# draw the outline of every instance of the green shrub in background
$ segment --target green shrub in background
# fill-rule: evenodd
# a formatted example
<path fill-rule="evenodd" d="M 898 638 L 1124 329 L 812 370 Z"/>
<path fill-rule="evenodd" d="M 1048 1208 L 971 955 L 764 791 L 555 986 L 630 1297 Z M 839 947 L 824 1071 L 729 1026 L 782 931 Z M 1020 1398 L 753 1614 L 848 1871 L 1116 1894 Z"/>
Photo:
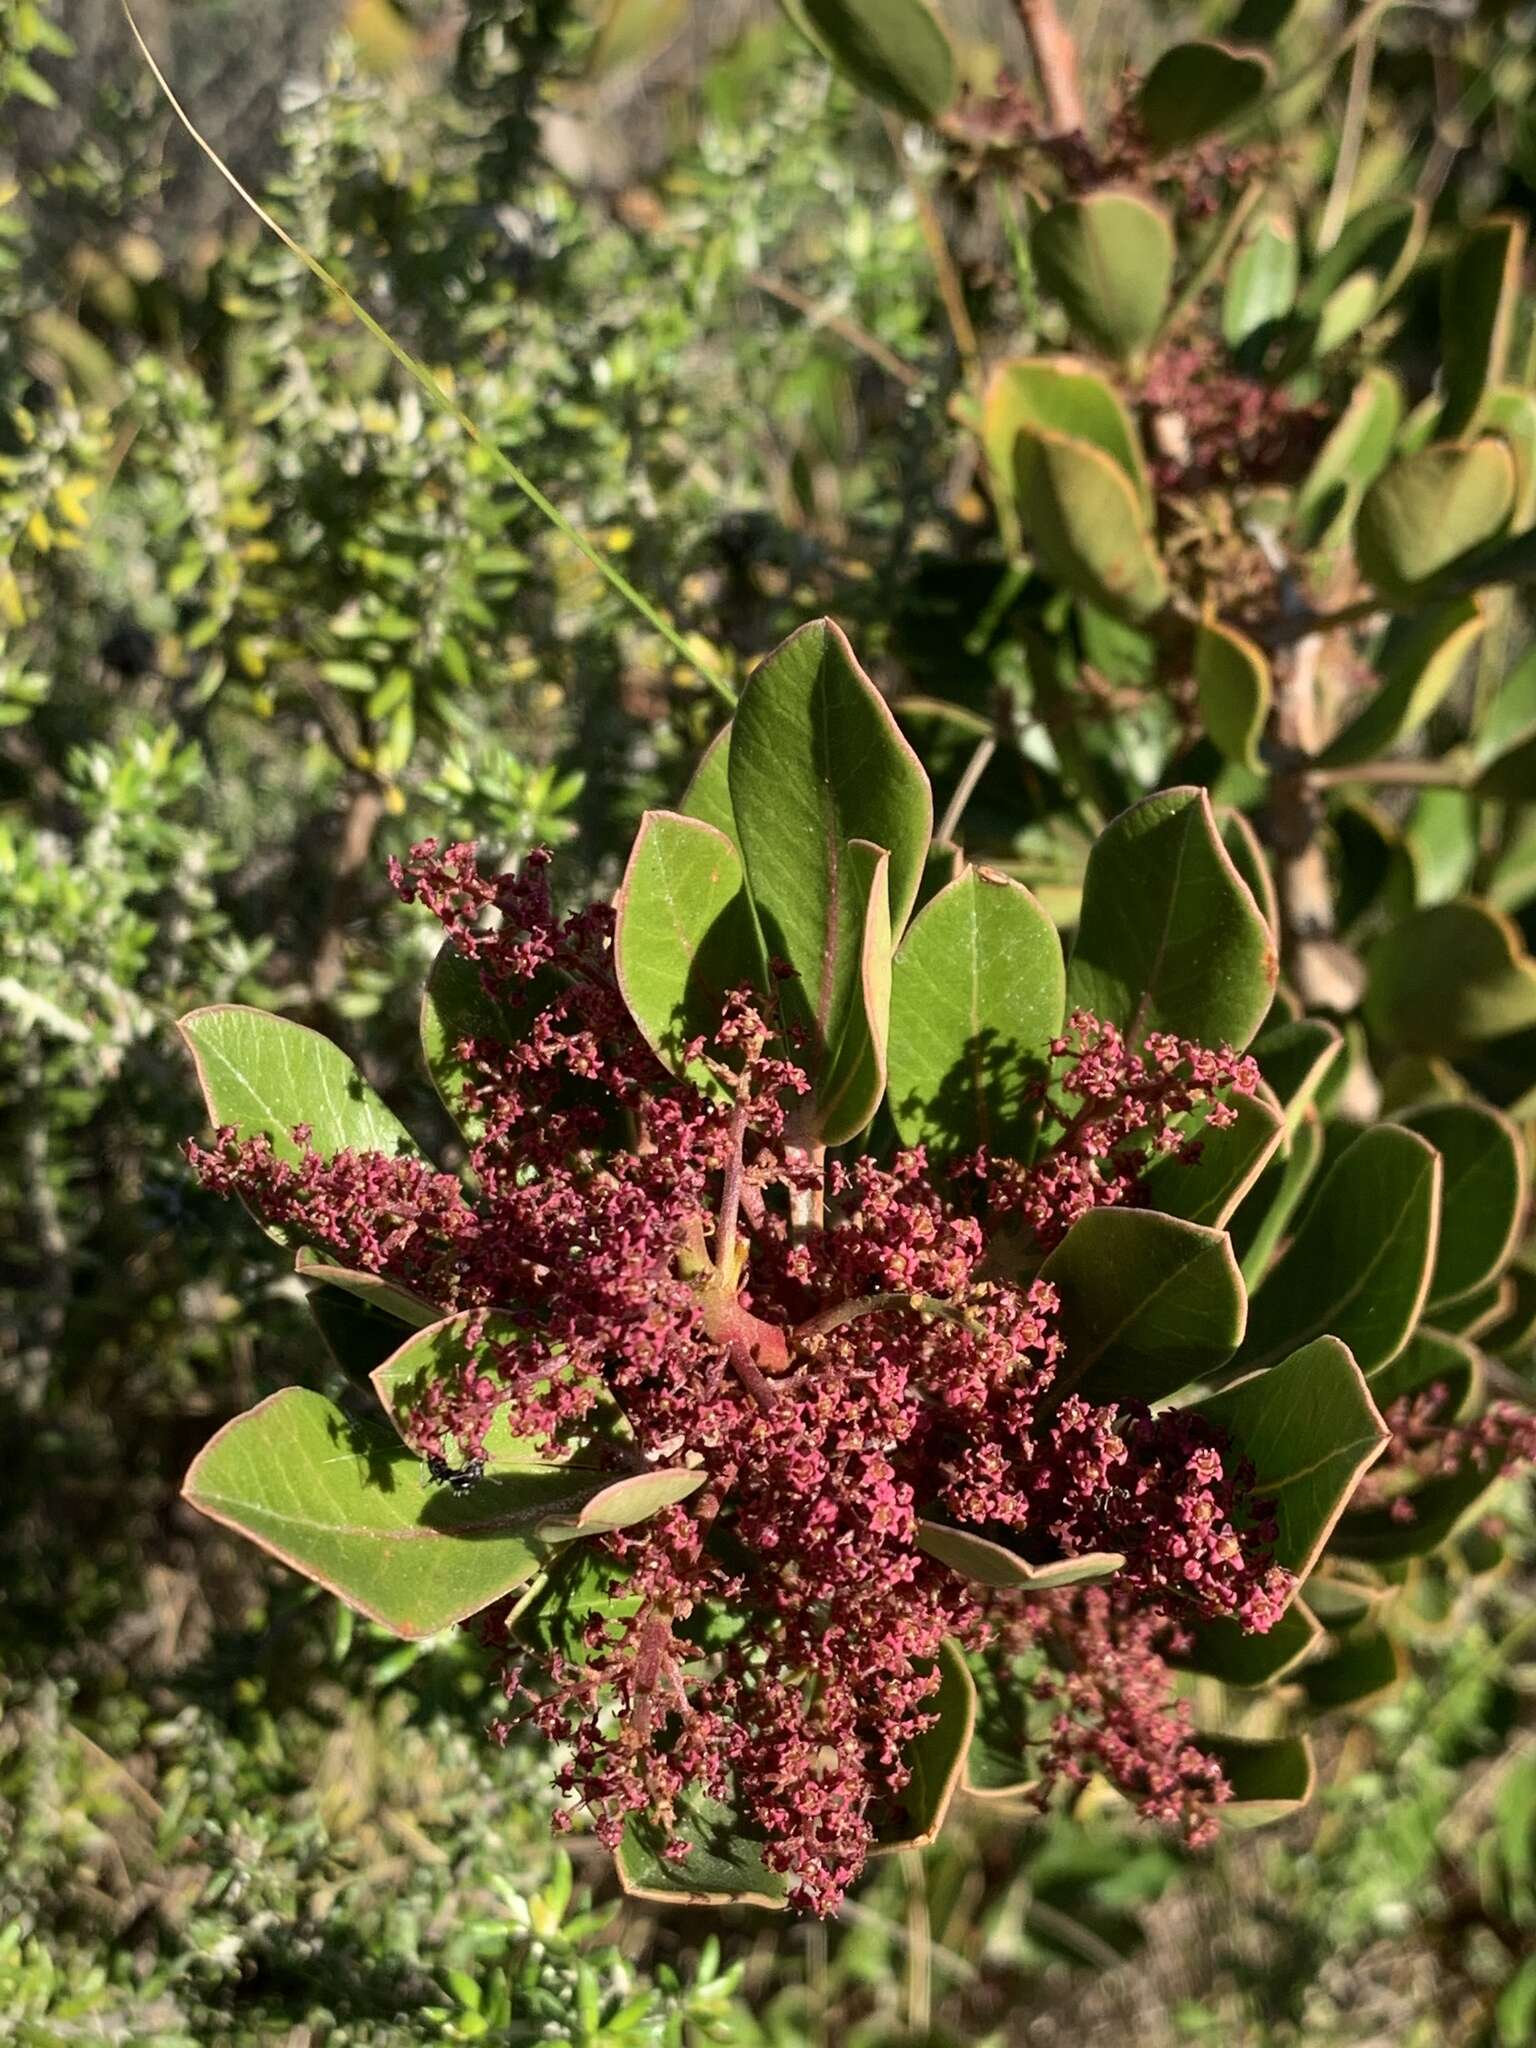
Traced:
<path fill-rule="evenodd" d="M 1187 439 L 1279 369 L 1307 448 L 1391 371 L 1417 401 L 1437 365 L 1437 270 L 1486 210 L 1522 204 L 1505 168 L 1523 61 L 1518 25 L 1387 11 L 1367 71 L 1323 7 L 1201 21 L 1234 42 L 1272 34 L 1279 77 L 1310 68 L 1285 109 L 1284 150 L 1188 333 L 1203 337 L 1184 387 L 1113 366 L 1104 310 L 1074 305 L 1061 228 L 1036 238 L 1072 167 L 947 103 L 928 142 L 907 127 L 900 174 L 879 123 L 817 61 L 767 33 L 708 73 L 698 144 L 612 204 L 528 167 L 529 109 L 584 49 L 579 26 L 559 45 L 553 9 L 473 16 L 444 89 L 425 96 L 340 62 L 327 92 L 293 106 L 275 195 L 308 242 L 431 363 L 455 362 L 457 393 L 735 679 L 799 617 L 834 608 L 895 698 L 972 855 L 1013 867 L 1070 926 L 1088 846 L 1109 816 L 1161 781 L 1209 781 L 1219 802 L 1254 811 L 1303 796 L 1313 831 L 1278 862 L 1288 980 L 1346 1031 L 1274 1214 L 1359 1123 L 1373 1067 L 1393 1114 L 1462 1079 L 1521 1111 L 1520 949 L 1501 943 L 1451 1046 L 1405 1044 L 1401 1020 L 1441 1005 L 1372 994 L 1370 1068 L 1359 1054 L 1357 956 L 1449 898 L 1476 961 L 1490 921 L 1453 903 L 1470 881 L 1500 915 L 1521 910 L 1521 789 L 1467 791 L 1461 732 L 1519 766 L 1521 697 L 1478 725 L 1456 658 L 1476 643 L 1485 706 L 1520 652 L 1524 614 L 1508 603 L 1389 693 L 1363 756 L 1317 764 L 1337 709 L 1370 703 L 1349 663 L 1374 630 L 1344 626 L 1319 649 L 1320 740 L 1259 737 L 1263 670 L 1191 656 L 1200 607 L 1261 648 L 1283 714 L 1291 648 L 1254 633 L 1278 548 L 1314 610 L 1349 608 L 1356 538 L 1373 576 L 1372 520 L 1344 489 L 1340 532 L 1269 523 L 1238 472 L 1188 486 Z M 574 815 L 577 855 L 602 869 L 644 804 L 673 796 L 714 716 L 699 686 L 405 394 L 292 260 L 229 226 L 210 253 L 134 240 L 154 176 L 112 167 L 109 127 L 68 202 L 114 222 L 61 293 L 55 198 L 45 221 L 34 188 L 6 208 L 7 375 L 22 415 L 5 518 L 16 591 L 4 608 L 8 856 L 23 881 L 6 977 L 68 1021 L 28 1034 L 56 1085 L 7 1084 L 29 1167 L 15 1209 L 26 1452 L 7 1601 L 7 1669 L 86 1673 L 70 1718 L 152 1774 L 139 1722 L 105 1713 L 124 1683 L 175 1688 L 193 1642 L 155 1657 L 102 1634 L 114 1613 L 142 1609 L 146 1555 L 180 1576 L 202 1552 L 164 1518 L 164 1482 L 218 1419 L 314 1361 L 298 1299 L 227 1217 L 188 1195 L 171 1152 L 189 1117 L 164 1020 L 203 995 L 257 997 L 347 1033 L 367 1018 L 367 1069 L 425 1130 L 436 1112 L 410 1078 L 411 994 L 424 964 L 405 920 L 381 920 L 376 855 L 461 819 L 508 858 Z M 921 1973 L 897 1996 L 904 1930 L 929 1917 L 937 2011 L 966 2040 L 1052 2002 L 1047 1954 L 1100 1974 L 1178 1861 L 1110 1834 L 1045 1853 L 1035 1891 L 1016 1825 L 933 1852 L 924 1894 L 885 1872 L 826 1960 L 793 1951 L 781 2037 L 822 2017 L 836 2030 L 922 2020 Z M 1153 489 L 1152 560 L 1178 601 L 1149 634 L 1102 615 L 1054 498 L 989 487 L 985 404 L 1031 379 L 993 366 L 1072 350 L 1129 412 Z M 1293 368 L 1258 358 L 1227 302 L 1239 273 L 1300 347 L 1278 219 L 1313 277 L 1324 229 L 1416 184 L 1428 208 L 1423 250 L 1363 330 Z M 1434 1575 L 1416 1567 L 1388 1625 L 1433 1666 Z M 316 1996 L 285 1979 L 257 2018 L 255 1968 L 216 2025 L 255 2034 Z M 1350 196 L 1327 139 L 1363 70 L 1370 120 Z M 1182 250 L 1174 294 L 1197 273 L 1205 226 L 1177 186 L 1154 180 L 1140 202 L 1173 209 Z M 224 1564 L 209 1586 L 244 1653 L 249 1581 Z M 319 1699 L 279 1685 L 278 1740 L 302 1751 Z M 126 1948 L 177 1956 L 177 1917 L 156 1902 Z M 428 589 L 438 637 L 392 641 L 390 620 Z M 1457 131 L 1428 139 L 1448 65 L 1464 80 Z M 1525 1359 L 1518 1301 L 1498 1329 L 1496 1377 Z M 1089 50 L 1090 101 L 1115 74 L 1115 24 Z M 956 80 L 992 84 L 961 13 Z M 473 650 L 468 698 L 444 667 L 443 633 Z M 491 528 L 526 562 L 473 575 Z M 175 1646 L 178 1575 L 148 1601 Z M 1334 325 L 1376 288 L 1345 267 Z M 320 1607 L 302 1606 L 285 1640 L 324 1643 Z M 66 1502 L 82 1539 L 64 1556 L 45 1534 Z M 1445 786 L 1412 793 L 1423 733 Z M 68 72 L 44 49 L 32 69 L 69 99 Z M 90 1001 L 60 963 L 88 942 Z M 252 1782 L 235 1803 L 248 1819 L 281 1795 Z M 214 1728 L 228 1712 L 216 1670 L 200 1711 Z M 103 846 L 124 849 L 110 892 L 95 881 Z M 846 10 L 819 10 L 822 41 L 847 36 Z M 1358 266 L 1379 284 L 1391 233 Z M 1203 727 L 1230 765 L 1184 746 Z M 1292 1927 L 1316 1910 L 1303 1870 Z M 1225 351 L 1239 388 L 1208 387 Z M 1419 605 L 1387 562 L 1385 594 Z M 952 278 L 925 267 L 947 236 Z M 758 1976 L 750 2010 L 780 2010 Z M 1488 1352 L 1474 1315 L 1455 1337 Z M 1350 2039 L 1347 1991 L 1328 2022 Z M 1523 361 L 1524 311 L 1504 363 Z"/>

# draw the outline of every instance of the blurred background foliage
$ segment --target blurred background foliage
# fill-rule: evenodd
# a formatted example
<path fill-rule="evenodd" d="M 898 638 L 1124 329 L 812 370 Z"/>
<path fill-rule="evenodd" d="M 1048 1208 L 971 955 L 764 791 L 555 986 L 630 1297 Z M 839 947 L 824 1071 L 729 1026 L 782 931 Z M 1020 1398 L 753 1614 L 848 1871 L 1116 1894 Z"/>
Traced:
<path fill-rule="evenodd" d="M 195 1001 L 260 999 L 337 1035 L 421 1132 L 447 1140 L 414 1072 L 414 998 L 430 942 L 390 901 L 383 861 L 426 833 L 477 836 L 504 858 L 554 843 L 569 893 L 608 887 L 639 811 L 674 797 L 721 713 L 705 688 L 242 210 L 172 123 L 109 0 L 0 0 L 0 1322 L 0 1406 L 7 1450 L 0 1538 L 0 2007 L 11 2039 L 234 2044 L 992 2042 L 1145 2042 L 1515 2044 L 1536 2039 L 1536 1768 L 1529 1528 L 1513 1503 L 1502 1570 L 1404 1612 L 1412 1680 L 1339 1743 L 1315 1812 L 1196 1864 L 1090 1797 L 1069 1817 L 977 1811 L 924 1858 L 882 1865 L 829 1930 L 615 1906 L 602 1857 L 553 1850 L 540 1757 L 482 1742 L 490 1706 L 470 1644 L 400 1645 L 254 1560 L 177 1504 L 176 1479 L 213 1426 L 277 1385 L 329 1371 L 294 1280 L 275 1280 L 256 1232 L 191 1186 L 177 1151 L 198 1113 L 168 1021 Z M 376 0 L 249 11 L 214 0 L 144 0 L 142 25 L 197 121 L 241 175 L 730 678 L 815 611 L 840 617 L 952 790 L 981 736 L 1004 735 L 971 799 L 971 829 L 1068 916 L 1091 821 L 1064 796 L 1048 698 L 1021 636 L 985 628 L 1001 556 L 976 442 L 953 422 L 970 370 L 953 280 L 989 354 L 1042 330 L 994 192 L 840 82 L 769 5 Z M 1529 8 L 1423 6 L 1379 58 L 1356 199 L 1388 193 L 1410 165 L 1444 221 L 1530 203 L 1536 180 Z M 1111 806 L 1155 782 L 1186 736 L 1168 702 L 1115 700 L 1081 742 Z M 1228 9 L 1083 2 L 1071 13 L 1090 91 Z M 1326 77 L 1294 155 L 1299 188 L 1326 186 L 1345 79 Z M 1397 843 L 1374 814 L 1340 843 L 1376 902 Z M 1011 8 L 954 2 L 950 20 L 1024 65 Z M 1411 294 L 1396 351 L 1421 346 Z"/>

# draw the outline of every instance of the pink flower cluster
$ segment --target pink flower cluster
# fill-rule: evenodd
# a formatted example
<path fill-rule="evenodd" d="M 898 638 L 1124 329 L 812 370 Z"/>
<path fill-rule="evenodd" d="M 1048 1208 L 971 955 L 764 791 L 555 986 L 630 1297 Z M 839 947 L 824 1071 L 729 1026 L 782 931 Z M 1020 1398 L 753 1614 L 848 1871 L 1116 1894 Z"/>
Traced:
<path fill-rule="evenodd" d="M 1326 407 L 1294 400 L 1278 387 L 1232 370 L 1212 337 L 1194 334 L 1166 345 L 1148 364 L 1138 397 L 1151 450 L 1153 482 L 1159 494 L 1190 494 L 1239 480 L 1250 485 L 1297 481 L 1311 464 L 1329 428 Z"/>
<path fill-rule="evenodd" d="M 634 1816 L 658 1828 L 685 1869 L 687 1800 L 727 1802 L 803 1908 L 832 1911 L 880 1837 L 909 1831 L 910 1747 L 931 1723 L 941 1642 L 1030 1671 L 1056 1709 L 1027 1773 L 1044 1786 L 1103 1770 L 1146 1810 L 1203 1838 L 1226 1788 L 1173 1697 L 1166 1658 L 1196 1621 L 1227 1616 L 1262 1631 L 1281 1613 L 1293 1581 L 1270 1561 L 1274 1524 L 1219 1430 L 1192 1413 L 1096 1402 L 1073 1390 L 1052 1289 L 1030 1273 L 1077 1216 L 1099 1203 L 1134 1201 L 1146 1159 L 1187 1152 L 1181 1120 L 1256 1084 L 1252 1062 L 1157 1035 L 1134 1052 L 1111 1027 L 1079 1014 L 1056 1045 L 1036 1160 L 971 1159 L 938 1171 L 920 1149 L 826 1164 L 786 1142 L 786 1108 L 806 1086 L 759 998 L 729 996 L 709 1056 L 729 1088 L 718 1100 L 667 1074 L 631 1023 L 613 977 L 609 910 L 555 915 L 543 855 L 514 877 L 482 878 L 470 849 L 425 842 L 394 878 L 402 896 L 426 904 L 478 977 L 496 1028 L 458 1043 L 474 1178 L 471 1192 L 422 1163 L 346 1153 L 279 1161 L 264 1139 L 188 1148 L 201 1177 L 350 1266 L 395 1277 L 443 1308 L 502 1311 L 520 1332 L 511 1344 L 483 1335 L 457 1380 L 435 1387 L 413 1422 L 420 1451 L 473 1457 L 503 1407 L 518 1435 L 567 1440 L 602 1405 L 622 1413 L 615 1469 L 689 1460 L 707 1475 L 688 1501 L 601 1542 L 600 1593 L 574 1640 L 537 1650 L 500 1616 L 486 1618 L 505 1660 L 506 1727 L 524 1716 L 569 1748 L 559 1781 L 611 1845 Z M 1114 1550 L 1126 1563 L 1107 1585 L 1029 1597 L 988 1592 L 923 1552 L 919 1518 L 968 1528 L 1037 1561 Z"/>
<path fill-rule="evenodd" d="M 1393 1520 L 1410 1526 L 1417 1518 L 1415 1494 L 1402 1489 L 1476 1470 L 1491 1484 L 1497 1478 L 1536 1463 L 1536 1413 L 1507 1400 L 1493 1402 L 1464 1423 L 1447 1418 L 1451 1389 L 1438 1381 L 1390 1404 L 1383 1418 L 1393 1435 L 1385 1458 L 1367 1475 L 1358 1497 L 1360 1505 L 1386 1504 Z"/>
<path fill-rule="evenodd" d="M 1253 1058 L 1191 1044 L 1166 1033 L 1150 1033 L 1140 1054 L 1128 1047 L 1117 1027 L 1077 1011 L 1050 1049 L 1054 1070 L 1029 1090 L 1041 1118 L 1039 1157 L 1027 1164 L 977 1155 L 966 1168 L 987 1182 L 993 1224 L 1012 1218 L 1025 1229 L 1030 1244 L 1049 1251 L 1088 1209 L 1144 1202 L 1142 1176 L 1150 1163 L 1169 1154 L 1191 1165 L 1200 1157 L 1200 1140 L 1189 1136 L 1185 1118 L 1203 1107 L 1210 1129 L 1228 1128 L 1237 1116 L 1230 1097 L 1253 1095 L 1260 1081 Z"/>

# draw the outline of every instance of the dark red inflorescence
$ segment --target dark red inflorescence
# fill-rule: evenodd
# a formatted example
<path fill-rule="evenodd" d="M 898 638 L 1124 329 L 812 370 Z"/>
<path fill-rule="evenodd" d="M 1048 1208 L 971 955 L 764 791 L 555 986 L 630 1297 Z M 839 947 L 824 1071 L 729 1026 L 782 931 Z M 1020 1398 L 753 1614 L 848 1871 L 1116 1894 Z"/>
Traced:
<path fill-rule="evenodd" d="M 577 1640 L 537 1653 L 493 1615 L 486 1628 L 505 1658 L 506 1728 L 524 1716 L 569 1748 L 558 1781 L 611 1845 L 634 1814 L 661 1827 L 685 1868 L 681 1797 L 729 1799 L 804 1908 L 833 1911 L 882 1828 L 901 1827 L 911 1745 L 931 1722 L 941 1642 L 1006 1661 L 1032 1653 L 1030 1686 L 1054 1707 L 1028 1773 L 1044 1787 L 1103 1771 L 1143 1808 L 1203 1841 L 1226 1788 L 1174 1694 L 1167 1658 L 1203 1618 L 1271 1627 L 1294 1587 L 1271 1559 L 1274 1524 L 1220 1431 L 1191 1412 L 1097 1403 L 1074 1391 L 1052 1288 L 1037 1277 L 1042 1256 L 1092 1206 L 1136 1202 L 1148 1159 L 1194 1153 L 1184 1123 L 1195 1108 L 1219 1126 L 1258 1080 L 1252 1061 L 1157 1034 L 1133 1050 L 1112 1027 L 1079 1014 L 1051 1050 L 1035 1159 L 931 1163 L 920 1148 L 824 1168 L 787 1141 L 785 1119 L 807 1084 L 758 998 L 727 996 L 715 1042 L 692 1049 L 722 1076 L 720 1100 L 668 1074 L 631 1023 L 613 976 L 609 909 L 556 915 L 543 854 L 516 876 L 481 877 L 471 849 L 426 842 L 394 874 L 400 895 L 429 907 L 479 979 L 496 1030 L 457 1045 L 474 1178 L 470 1189 L 419 1162 L 345 1153 L 280 1160 L 265 1139 L 188 1148 L 201 1177 L 346 1265 L 396 1278 L 444 1309 L 504 1311 L 520 1332 L 511 1344 L 482 1335 L 458 1380 L 433 1387 L 412 1423 L 420 1451 L 476 1455 L 503 1408 L 517 1433 L 559 1444 L 615 1403 L 627 1426 L 614 1460 L 697 1463 L 708 1477 L 690 1499 L 601 1542 L 604 1592 Z M 969 1527 L 1039 1559 L 1114 1550 L 1126 1563 L 1108 1583 L 1022 1598 L 976 1586 L 917 1547 L 918 1517 Z"/>

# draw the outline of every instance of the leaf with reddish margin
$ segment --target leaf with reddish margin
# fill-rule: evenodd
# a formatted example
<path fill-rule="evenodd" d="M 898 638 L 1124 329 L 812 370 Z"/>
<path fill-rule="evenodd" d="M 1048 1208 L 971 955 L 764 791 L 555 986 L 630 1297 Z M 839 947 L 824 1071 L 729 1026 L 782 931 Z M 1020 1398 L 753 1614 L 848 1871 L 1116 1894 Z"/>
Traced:
<path fill-rule="evenodd" d="M 1293 1600 L 1271 1630 L 1262 1634 L 1244 1630 L 1236 1621 L 1221 1619 L 1198 1624 L 1192 1631 L 1191 1648 L 1173 1660 L 1182 1667 L 1220 1679 L 1225 1684 L 1252 1689 L 1272 1684 L 1305 1660 L 1321 1641 L 1322 1629 L 1302 1599 Z"/>
<path fill-rule="evenodd" d="M 1311 1571 L 1364 1472 L 1380 1455 L 1390 1436 L 1354 1358 L 1339 1339 L 1324 1336 L 1277 1364 L 1200 1403 L 1199 1412 L 1225 1430 L 1253 1470 L 1252 1494 L 1272 1503 L 1278 1529 L 1274 1560 L 1301 1581 Z"/>
<path fill-rule="evenodd" d="M 1150 1210 L 1108 1207 L 1082 1215 L 1045 1261 L 1038 1276 L 1056 1289 L 1060 1299 L 1058 1324 L 1066 1344 L 1064 1376 L 1058 1385 L 1096 1403 L 1124 1399 L 1156 1403 L 1230 1360 L 1242 1338 L 1248 1305 L 1239 1271 L 1226 1234 Z"/>
<path fill-rule="evenodd" d="M 728 766 L 730 798 L 748 889 L 766 954 L 794 969 L 777 991 L 787 1021 L 807 1034 L 801 1057 L 819 1086 L 835 1061 L 845 1078 L 871 1004 L 869 942 L 874 848 L 888 852 L 889 927 L 893 941 L 904 929 L 921 882 L 933 821 L 928 778 L 882 697 L 859 667 L 845 636 L 826 619 L 803 628 L 772 652 L 748 680 L 732 728 Z"/>
<path fill-rule="evenodd" d="M 177 1027 L 192 1057 L 211 1123 L 217 1128 L 232 1127 L 241 1141 L 265 1135 L 276 1158 L 295 1165 L 303 1156 L 291 1133 L 302 1124 L 310 1127 L 312 1149 L 327 1161 L 341 1151 L 420 1157 L 416 1143 L 339 1047 L 311 1028 L 247 1005 L 217 1005 L 194 1010 L 180 1019 Z M 269 1223 L 250 1211 L 272 1240 L 288 1246 L 300 1238 L 298 1230 Z"/>
<path fill-rule="evenodd" d="M 1068 971 L 1068 1002 L 1120 1027 L 1135 1051 L 1150 1031 L 1168 1031 L 1212 1047 L 1225 1042 L 1240 1049 L 1250 1041 L 1270 1007 L 1278 971 L 1273 939 L 1261 911 L 1223 844 L 1205 790 L 1187 787 L 1162 791 L 1137 803 L 1110 823 L 1093 847 L 1087 866 L 1080 923 Z"/>
<path fill-rule="evenodd" d="M 936 1692 L 923 1706 L 938 1718 L 907 1749 L 904 1759 L 911 1776 L 901 1796 L 902 1815 L 876 1822 L 875 1847 L 883 1851 L 925 1847 L 937 1838 L 963 1773 L 976 1722 L 976 1691 L 962 1650 L 948 1638 L 940 1645 L 937 1663 L 940 1683 Z"/>
<path fill-rule="evenodd" d="M 211 1518 L 246 1536 L 365 1615 L 406 1638 L 430 1636 L 480 1610 L 532 1576 L 549 1553 L 539 1531 L 548 1517 L 578 1508 L 602 1483 L 601 1476 L 556 1465 L 525 1465 L 484 1480 L 466 1492 L 424 1487 L 421 1464 L 388 1428 L 359 1424 L 318 1393 L 289 1387 L 224 1426 L 193 1462 L 182 1491 L 190 1503 Z"/>
<path fill-rule="evenodd" d="M 1282 1737 L 1269 1740 L 1252 1740 L 1238 1737 L 1199 1735 L 1196 1742 L 1220 1765 L 1234 1796 L 1219 1809 L 1223 1827 L 1248 1828 L 1267 1825 L 1289 1816 L 1309 1802 L 1316 1787 L 1316 1766 L 1311 1746 L 1305 1737 Z"/>
<path fill-rule="evenodd" d="M 380 1275 L 338 1266 L 308 1247 L 301 1247 L 296 1255 L 295 1270 L 300 1279 L 333 1287 L 364 1301 L 397 1321 L 422 1329 L 441 1318 L 441 1307 Z"/>
<path fill-rule="evenodd" d="M 685 1060 L 684 1047 L 695 1038 L 712 1039 L 721 1022 L 726 994 L 741 986 L 762 986 L 763 967 L 736 847 L 724 833 L 701 820 L 666 811 L 649 811 L 643 816 L 615 903 L 614 961 L 620 989 L 632 1017 L 663 1065 L 716 1097 L 730 1094 L 726 1084 L 701 1059 Z"/>
<path fill-rule="evenodd" d="M 1271 1363 L 1326 1332 L 1344 1341 L 1363 1370 L 1370 1371 L 1392 1359 L 1408 1340 L 1426 1300 L 1439 1221 L 1442 1168 L 1439 1155 L 1424 1137 L 1395 1125 L 1381 1124 L 1363 1131 L 1335 1160 L 1305 1210 L 1295 1237 L 1255 1291 L 1240 1362 L 1256 1367 Z"/>
<path fill-rule="evenodd" d="M 1180 1134 L 1185 1140 L 1199 1143 L 1199 1158 L 1189 1163 L 1172 1154 L 1157 1158 L 1141 1176 L 1141 1189 L 1151 1209 L 1211 1228 L 1222 1229 L 1278 1149 L 1285 1131 L 1280 1112 L 1258 1096 L 1230 1095 L 1227 1104 L 1235 1113 L 1234 1121 L 1223 1128 L 1211 1127 L 1207 1112 L 1196 1113 Z"/>
<path fill-rule="evenodd" d="M 1110 1577 L 1125 1564 L 1123 1553 L 1097 1552 L 1040 1564 L 1033 1563 L 999 1543 L 968 1531 L 921 1519 L 916 1524 L 916 1547 L 975 1583 L 994 1589 L 1042 1590 Z"/>
<path fill-rule="evenodd" d="M 996 1158 L 1027 1158 L 1039 1113 L 1025 1092 L 1046 1070 L 1049 1043 L 1061 1032 L 1065 995 L 1065 972 L 1056 928 L 1027 889 L 990 869 L 967 868 L 928 902 L 914 920 L 894 960 L 890 1040 L 890 1108 L 902 1141 L 957 1155 L 985 1145 Z"/>

